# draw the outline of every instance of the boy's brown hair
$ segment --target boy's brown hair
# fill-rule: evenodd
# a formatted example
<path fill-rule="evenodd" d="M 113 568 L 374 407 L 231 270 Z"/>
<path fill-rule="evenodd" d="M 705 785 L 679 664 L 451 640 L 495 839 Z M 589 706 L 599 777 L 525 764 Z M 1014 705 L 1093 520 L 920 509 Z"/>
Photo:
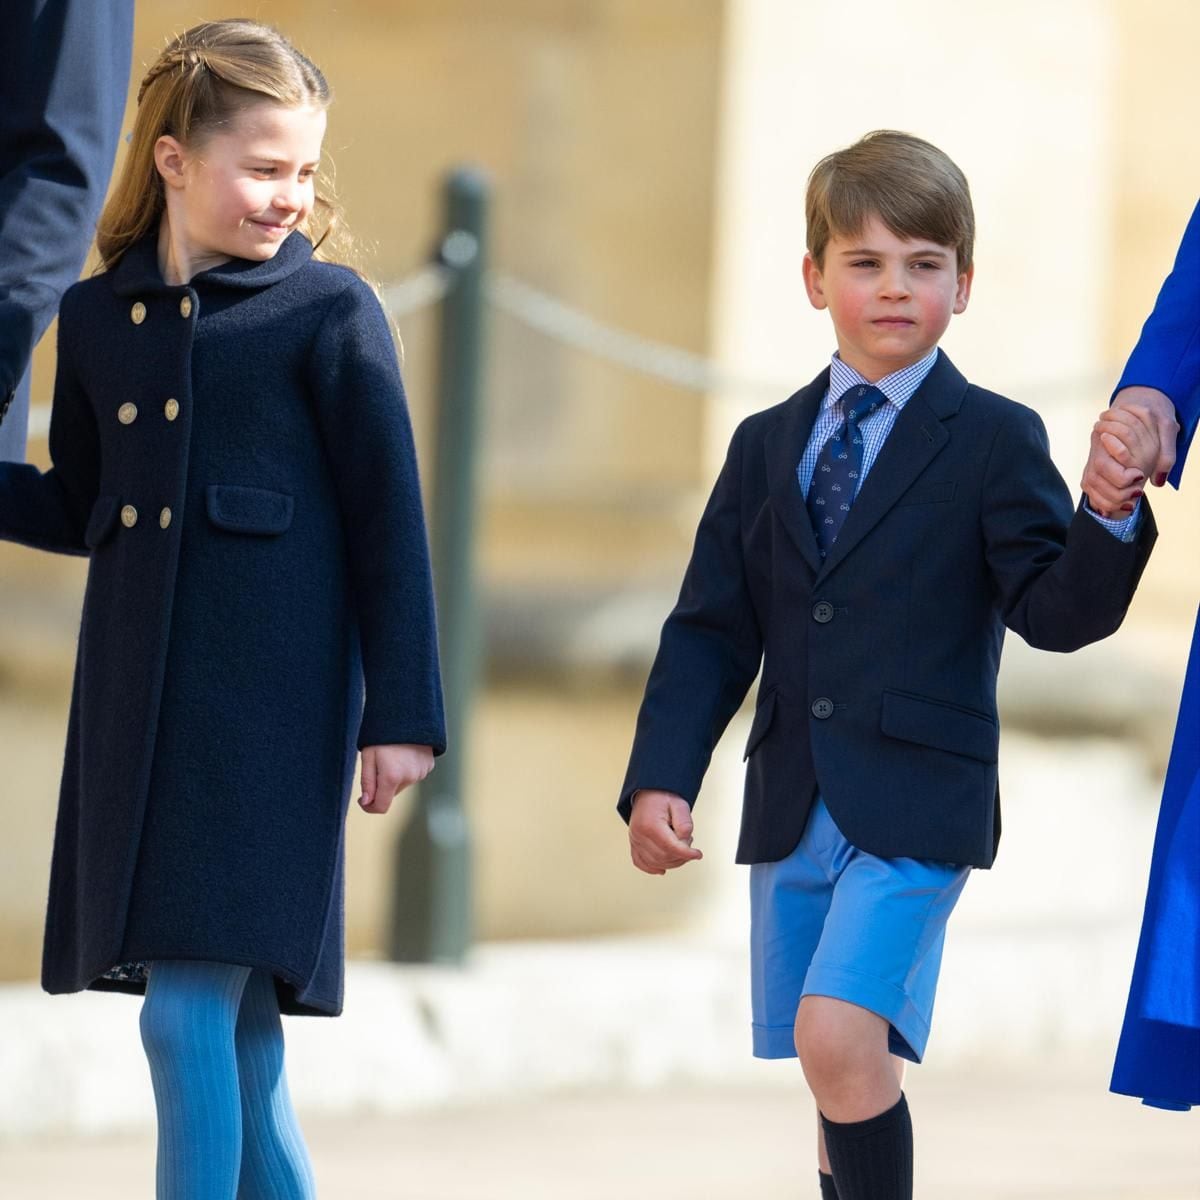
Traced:
<path fill-rule="evenodd" d="M 857 142 L 820 160 L 809 175 L 806 197 L 807 248 L 819 268 L 830 237 L 854 237 L 874 215 L 893 233 L 902 239 L 924 239 L 955 249 L 959 275 L 970 269 L 973 260 L 974 214 L 966 177 L 946 154 L 928 142 L 907 133 L 881 129 L 867 134 Z"/>

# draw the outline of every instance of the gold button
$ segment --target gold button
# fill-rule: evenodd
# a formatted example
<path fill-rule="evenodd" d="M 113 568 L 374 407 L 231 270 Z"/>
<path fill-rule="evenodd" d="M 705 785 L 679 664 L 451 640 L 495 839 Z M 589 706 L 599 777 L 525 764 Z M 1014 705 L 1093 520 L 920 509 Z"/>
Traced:
<path fill-rule="evenodd" d="M 164 410 L 167 421 L 174 421 L 177 417 L 179 413 L 179 405 L 176 399 L 172 398 L 166 401 Z"/>
<path fill-rule="evenodd" d="M 165 530 L 170 524 L 172 517 L 172 513 L 170 507 L 164 507 L 161 511 L 159 521 L 161 528 Z"/>
<path fill-rule="evenodd" d="M 147 311 L 144 303 L 138 301 L 133 304 L 130 314 L 132 322 L 136 325 L 140 325 L 145 319 Z"/>
<path fill-rule="evenodd" d="M 121 405 L 118 411 L 118 420 L 125 425 L 130 425 L 136 420 L 138 413 L 137 406 L 130 402 Z"/>
<path fill-rule="evenodd" d="M 193 307 L 191 298 L 185 295 L 180 301 L 180 314 L 186 319 L 190 317 Z"/>
<path fill-rule="evenodd" d="M 121 511 L 121 520 L 124 526 L 131 529 L 136 523 L 138 519 L 138 514 L 136 508 L 131 505 L 125 505 Z"/>

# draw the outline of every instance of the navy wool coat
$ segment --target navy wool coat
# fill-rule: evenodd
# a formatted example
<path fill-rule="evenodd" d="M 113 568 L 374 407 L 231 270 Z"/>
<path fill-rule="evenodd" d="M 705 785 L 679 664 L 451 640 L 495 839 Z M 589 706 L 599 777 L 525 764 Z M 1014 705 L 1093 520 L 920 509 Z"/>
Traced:
<path fill-rule="evenodd" d="M 233 260 L 177 287 L 162 282 L 152 236 L 132 247 L 113 270 L 77 284 L 63 298 L 50 440 L 52 469 L 0 463 L 0 536 L 40 549 L 90 555 L 52 865 L 43 972 L 46 990 L 144 989 L 144 962 L 159 959 L 213 960 L 269 969 L 276 976 L 282 1011 L 336 1014 L 341 1010 L 343 967 L 343 830 L 357 747 L 397 742 L 446 747 L 430 571 L 411 429 L 389 326 L 373 291 L 351 270 L 313 260 L 311 244 L 294 232 L 267 263 Z"/>

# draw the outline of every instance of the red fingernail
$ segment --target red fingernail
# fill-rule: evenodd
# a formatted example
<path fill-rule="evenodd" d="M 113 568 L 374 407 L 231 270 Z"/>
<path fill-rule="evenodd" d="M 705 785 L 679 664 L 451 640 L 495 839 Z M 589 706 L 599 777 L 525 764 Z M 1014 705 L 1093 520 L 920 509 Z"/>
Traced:
<path fill-rule="evenodd" d="M 1155 484 L 1160 487 L 1164 486 L 1168 477 L 1167 473 L 1163 472 L 1155 476 Z"/>
<path fill-rule="evenodd" d="M 1137 490 L 1132 493 L 1132 499 L 1136 500 L 1141 498 L 1144 494 L 1142 490 Z"/>
<path fill-rule="evenodd" d="M 1122 505 L 1121 512 L 1132 513 L 1134 509 L 1134 505 L 1130 504 Z"/>

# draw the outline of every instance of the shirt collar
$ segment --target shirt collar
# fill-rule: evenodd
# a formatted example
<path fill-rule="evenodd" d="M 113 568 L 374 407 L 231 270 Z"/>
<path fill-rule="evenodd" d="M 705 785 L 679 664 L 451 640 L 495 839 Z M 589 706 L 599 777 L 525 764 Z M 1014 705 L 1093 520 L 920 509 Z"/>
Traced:
<path fill-rule="evenodd" d="M 936 347 L 920 360 L 884 377 L 874 384 L 897 410 L 901 410 L 922 383 L 935 364 L 939 351 Z M 835 352 L 831 361 L 829 385 L 823 407 L 829 407 L 838 402 L 850 388 L 867 384 L 867 380 L 841 359 L 839 354 Z"/>

